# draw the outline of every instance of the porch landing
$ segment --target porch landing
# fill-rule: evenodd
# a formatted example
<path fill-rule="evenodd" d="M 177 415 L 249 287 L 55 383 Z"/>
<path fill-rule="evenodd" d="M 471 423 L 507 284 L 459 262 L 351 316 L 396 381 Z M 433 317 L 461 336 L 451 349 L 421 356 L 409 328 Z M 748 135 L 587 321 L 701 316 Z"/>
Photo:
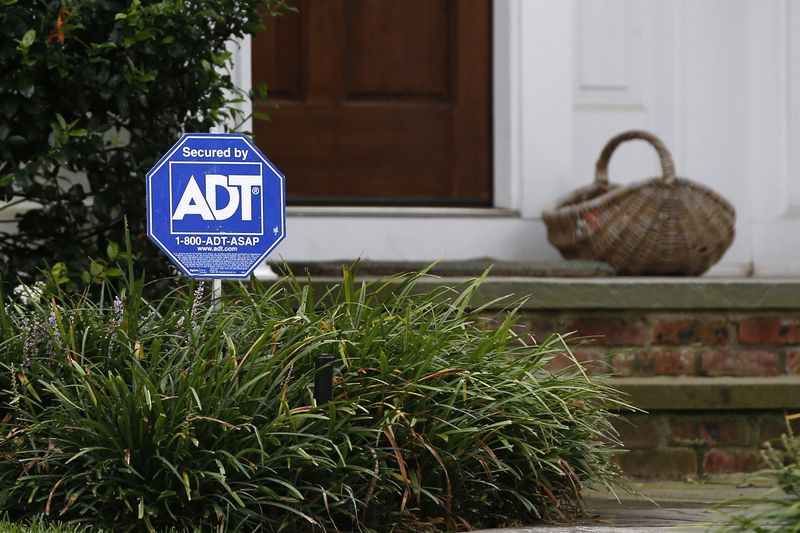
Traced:
<path fill-rule="evenodd" d="M 774 487 L 772 480 L 739 474 L 714 477 L 701 482 L 655 481 L 634 483 L 632 487 L 638 494 L 623 493 L 614 495 L 606 491 L 590 493 L 587 500 L 589 511 L 586 517 L 574 523 L 488 530 L 479 531 L 474 533 L 566 533 L 657 532 L 691 532 L 704 531 L 722 519 L 721 513 L 709 511 L 711 506 L 720 502 L 736 498 L 759 498 Z M 771 497 L 785 497 L 779 491 Z"/>

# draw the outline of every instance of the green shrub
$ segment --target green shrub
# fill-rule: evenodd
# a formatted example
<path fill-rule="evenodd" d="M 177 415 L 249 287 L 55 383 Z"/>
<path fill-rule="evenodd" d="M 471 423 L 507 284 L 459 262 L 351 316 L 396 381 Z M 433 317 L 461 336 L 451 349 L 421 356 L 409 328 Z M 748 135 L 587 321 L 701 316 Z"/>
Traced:
<path fill-rule="evenodd" d="M 160 252 L 145 239 L 145 174 L 184 131 L 207 131 L 213 124 L 236 124 L 244 118 L 234 105 L 249 96 L 236 88 L 229 73 L 231 55 L 224 47 L 229 40 L 258 30 L 263 16 L 276 15 L 284 6 L 284 0 L 0 0 L 0 200 L 14 205 L 27 200 L 33 207 L 18 219 L 19 232 L 0 232 L 0 276 L 9 283 L 21 276 L 27 283 L 48 263 L 64 262 L 66 273 L 74 278 L 91 268 L 88 257 L 103 257 L 109 242 L 122 243 L 124 232 L 123 216 L 127 216 L 136 239 L 133 248 L 150 273 L 167 274 Z"/>
<path fill-rule="evenodd" d="M 416 283 L 422 275 L 357 284 L 348 268 L 340 285 L 321 295 L 290 277 L 269 287 L 230 285 L 220 310 L 214 310 L 199 284 L 191 283 L 155 301 L 142 300 L 140 280 L 122 294 L 94 303 L 81 295 L 8 306 L 1 314 L 4 341 L 0 344 L 3 384 L 0 439 L 0 510 L 19 520 L 39 514 L 121 530 L 159 529 L 164 527 L 278 531 L 305 530 L 451 530 L 575 516 L 581 508 L 586 483 L 615 484 L 621 480 L 609 455 L 617 443 L 608 410 L 623 407 L 613 391 L 578 372 L 548 373 L 548 359 L 566 350 L 557 336 L 540 345 L 528 345 L 513 332 L 514 312 L 501 315 L 497 328 L 487 328 L 481 309 L 467 310 L 479 279 L 460 288 L 421 293 Z M 323 352 L 335 355 L 334 401 L 322 406 L 314 405 L 314 357 Z"/>

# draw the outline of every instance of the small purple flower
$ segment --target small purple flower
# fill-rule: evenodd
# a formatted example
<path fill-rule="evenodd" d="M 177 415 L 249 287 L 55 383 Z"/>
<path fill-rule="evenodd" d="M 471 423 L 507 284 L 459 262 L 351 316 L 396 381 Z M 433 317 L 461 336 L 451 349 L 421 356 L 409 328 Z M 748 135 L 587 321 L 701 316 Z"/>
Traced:
<path fill-rule="evenodd" d="M 57 343 L 61 343 L 61 332 L 58 326 L 57 320 L 55 314 L 55 310 L 52 310 L 48 320 L 52 333 L 52 338 L 48 340 L 46 347 L 46 351 L 49 357 L 53 357 L 55 354 L 55 348 L 53 342 L 54 339 Z"/>
<path fill-rule="evenodd" d="M 34 357 L 38 354 L 40 345 L 50 342 L 50 338 L 47 332 L 44 323 L 37 315 L 24 319 L 22 325 L 22 329 L 26 334 L 23 344 L 23 359 L 30 359 Z"/>
<path fill-rule="evenodd" d="M 119 316 L 122 315 L 123 311 L 123 303 L 119 296 L 115 296 L 114 302 L 113 303 L 113 307 L 115 315 Z"/>
<path fill-rule="evenodd" d="M 121 299 L 116 295 L 113 304 L 112 318 L 109 323 L 109 329 L 114 329 L 120 326 L 123 317 L 124 311 L 123 303 Z"/>

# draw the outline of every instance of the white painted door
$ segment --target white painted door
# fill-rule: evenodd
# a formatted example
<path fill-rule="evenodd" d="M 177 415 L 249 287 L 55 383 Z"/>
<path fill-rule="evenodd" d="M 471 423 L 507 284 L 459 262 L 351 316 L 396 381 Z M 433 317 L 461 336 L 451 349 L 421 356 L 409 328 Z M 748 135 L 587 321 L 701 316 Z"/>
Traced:
<path fill-rule="evenodd" d="M 737 209 L 736 240 L 712 273 L 719 275 L 800 275 L 800 2 L 789 0 L 574 0 L 574 57 L 573 158 L 574 174 L 588 180 L 604 140 L 625 129 L 640 128 L 651 130 L 664 140 L 674 155 L 678 174 L 709 186 L 730 200 Z M 658 173 L 657 161 L 645 144 L 621 148 L 614 156 L 610 174 L 613 181 L 626 183 Z M 564 192 L 579 184 L 574 180 L 561 184 Z"/>
<path fill-rule="evenodd" d="M 751 149 L 753 157 L 749 170 L 752 181 L 752 195 L 755 206 L 752 224 L 754 271 L 756 275 L 800 275 L 800 2 L 784 0 L 773 0 L 768 2 L 751 2 L 752 13 L 750 31 L 752 44 L 750 60 L 751 70 Z"/>
<path fill-rule="evenodd" d="M 737 210 L 737 238 L 715 270 L 717 274 L 741 275 L 747 272 L 752 257 L 751 240 L 752 202 L 749 187 L 751 178 L 748 168 L 748 70 L 745 66 L 748 53 L 748 0 L 665 1 L 661 0 L 575 0 L 574 50 L 573 161 L 574 173 L 586 182 L 593 177 L 594 164 L 605 142 L 617 133 L 630 129 L 646 129 L 658 135 L 671 151 L 679 175 L 703 184 L 717 191 L 733 203 Z M 612 158 L 609 175 L 612 181 L 625 184 L 660 175 L 659 164 L 653 149 L 643 142 L 629 142 L 618 149 Z M 565 192 L 580 183 L 564 183 Z"/>

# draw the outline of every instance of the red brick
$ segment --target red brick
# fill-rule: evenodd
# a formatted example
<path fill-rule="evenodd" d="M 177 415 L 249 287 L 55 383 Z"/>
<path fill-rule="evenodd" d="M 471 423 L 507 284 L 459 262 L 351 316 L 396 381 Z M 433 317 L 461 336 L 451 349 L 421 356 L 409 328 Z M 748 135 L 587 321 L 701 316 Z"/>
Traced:
<path fill-rule="evenodd" d="M 668 443 L 672 446 L 712 447 L 719 446 L 746 446 L 756 442 L 751 433 L 747 419 L 743 417 L 716 417 L 682 416 L 669 419 Z"/>
<path fill-rule="evenodd" d="M 701 440 L 709 446 L 747 446 L 751 444 L 751 438 L 749 425 L 744 418 L 711 418 L 700 421 L 699 426 L 699 435 Z"/>
<path fill-rule="evenodd" d="M 777 317 L 756 317 L 740 321 L 738 326 L 739 344 L 800 344 L 800 319 L 788 319 Z"/>
<path fill-rule="evenodd" d="M 524 324 L 527 331 L 534 339 L 536 343 L 540 344 L 547 340 L 550 335 L 557 332 L 561 332 L 561 326 L 559 321 L 553 319 L 536 317 L 527 317 L 520 323 Z"/>
<path fill-rule="evenodd" d="M 752 472 L 758 470 L 761 466 L 761 460 L 759 454 L 753 451 L 736 452 L 713 449 L 706 452 L 703 461 L 703 474 L 715 474 L 745 472 Z"/>
<path fill-rule="evenodd" d="M 770 415 L 764 416 L 759 423 L 759 442 L 763 443 L 767 441 L 773 441 L 773 444 L 778 444 L 776 441 L 783 435 L 788 434 L 787 421 L 785 415 L 776 413 Z M 791 420 L 791 430 L 794 435 L 800 434 L 800 419 Z"/>
<path fill-rule="evenodd" d="M 654 449 L 659 447 L 665 424 L 664 418 L 654 415 L 640 414 L 638 415 L 629 415 L 624 418 L 614 421 L 614 426 L 619 434 L 619 437 L 626 449 Z"/>
<path fill-rule="evenodd" d="M 697 343 L 705 345 L 730 344 L 730 335 L 727 323 L 723 320 L 675 319 L 660 319 L 653 323 L 650 342 L 654 344 L 685 345 Z"/>
<path fill-rule="evenodd" d="M 800 351 L 791 351 L 787 353 L 786 360 L 786 372 L 790 374 L 800 375 Z"/>
<path fill-rule="evenodd" d="M 695 355 L 693 351 L 689 350 L 664 351 L 660 350 L 651 350 L 647 351 L 638 351 L 621 353 L 616 355 L 613 360 L 614 372 L 621 375 L 667 375 L 671 376 L 690 375 L 695 374 Z"/>
<path fill-rule="evenodd" d="M 552 358 L 548 365 L 549 372 L 557 372 L 566 368 L 575 367 L 575 359 L 581 364 L 587 374 L 594 375 L 609 374 L 611 370 L 608 363 L 608 356 L 603 352 L 596 350 L 575 350 L 572 357 L 566 354 L 560 354 Z"/>
<path fill-rule="evenodd" d="M 690 446 L 701 446 L 705 444 L 699 437 L 698 423 L 696 419 L 689 417 L 674 418 L 669 420 L 668 429 L 668 444 L 671 446 L 679 446 L 683 447 Z"/>
<path fill-rule="evenodd" d="M 644 344 L 645 336 L 644 322 L 640 320 L 593 318 L 581 318 L 567 321 L 564 329 L 569 332 L 576 331 L 577 337 L 597 337 L 594 342 L 601 345 L 630 346 L 640 346 Z"/>
<path fill-rule="evenodd" d="M 683 478 L 687 476 L 696 476 L 698 472 L 697 456 L 693 450 L 685 449 L 659 449 L 655 450 L 634 450 L 615 455 L 614 459 L 621 468 L 626 476 L 641 478 Z"/>
<path fill-rule="evenodd" d="M 763 443 L 767 441 L 771 441 L 779 438 L 787 432 L 785 417 L 776 413 L 775 415 L 763 418 L 759 423 L 759 441 Z"/>
<path fill-rule="evenodd" d="M 742 351 L 726 350 L 707 350 L 702 353 L 701 360 L 701 369 L 703 374 L 709 376 L 774 376 L 781 373 L 778 354 L 773 352 L 761 350 Z"/>

